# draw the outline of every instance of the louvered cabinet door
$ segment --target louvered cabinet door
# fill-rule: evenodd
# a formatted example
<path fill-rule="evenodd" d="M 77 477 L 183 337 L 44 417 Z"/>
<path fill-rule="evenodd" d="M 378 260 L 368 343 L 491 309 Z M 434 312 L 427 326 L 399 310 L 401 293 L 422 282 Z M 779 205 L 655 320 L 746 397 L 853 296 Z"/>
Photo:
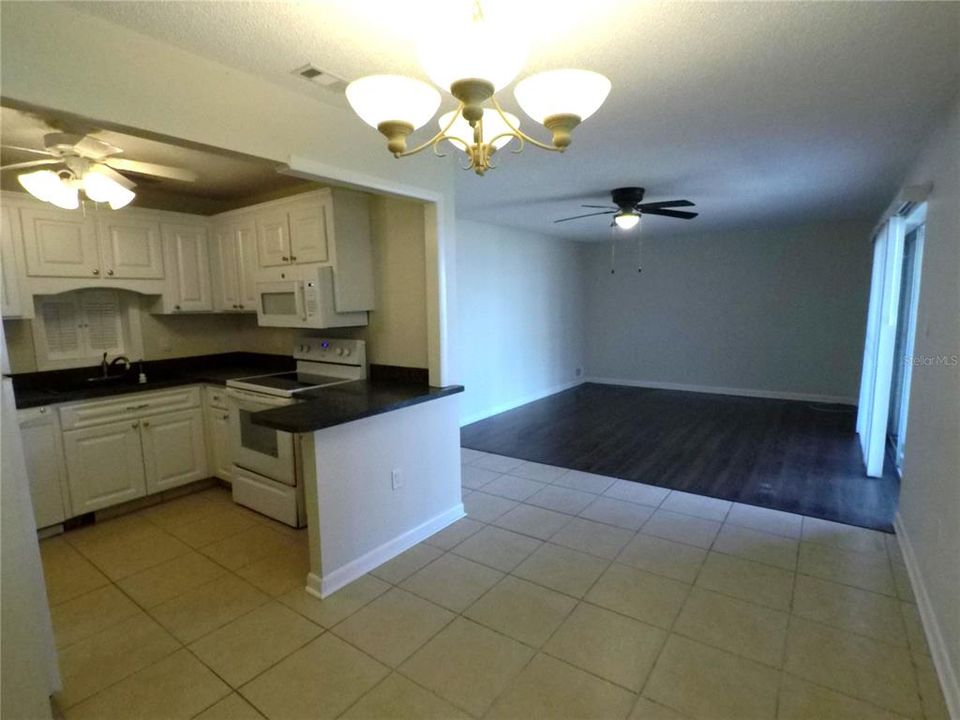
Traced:
<path fill-rule="evenodd" d="M 81 292 L 80 301 L 83 323 L 82 338 L 86 347 L 84 355 L 88 357 L 98 357 L 105 353 L 111 356 L 125 352 L 122 312 L 120 298 L 116 291 L 108 290 L 90 290 Z"/>

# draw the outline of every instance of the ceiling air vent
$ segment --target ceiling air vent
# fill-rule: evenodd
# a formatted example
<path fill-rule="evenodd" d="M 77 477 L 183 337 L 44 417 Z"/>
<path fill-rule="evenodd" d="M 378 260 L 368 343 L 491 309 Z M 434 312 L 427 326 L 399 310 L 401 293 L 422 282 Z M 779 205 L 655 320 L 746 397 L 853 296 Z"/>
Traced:
<path fill-rule="evenodd" d="M 344 80 L 328 72 L 309 64 L 307 64 L 292 71 L 293 74 L 297 75 L 313 84 L 332 92 L 343 92 L 347 84 Z"/>

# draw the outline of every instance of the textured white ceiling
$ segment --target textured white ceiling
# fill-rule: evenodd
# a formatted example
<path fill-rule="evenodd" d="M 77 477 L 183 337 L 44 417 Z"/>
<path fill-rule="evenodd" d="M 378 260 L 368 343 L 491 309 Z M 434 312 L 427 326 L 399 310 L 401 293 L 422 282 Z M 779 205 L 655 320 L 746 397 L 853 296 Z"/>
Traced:
<path fill-rule="evenodd" d="M 610 187 L 645 185 L 648 201 L 684 197 L 695 202 L 702 216 L 690 222 L 649 217 L 644 224 L 645 233 L 742 228 L 841 218 L 873 218 L 889 201 L 931 122 L 957 92 L 960 69 L 960 3 L 797 2 L 700 3 L 599 0 L 583 3 L 530 0 L 485 0 L 488 15 L 511 10 L 533 46 L 523 74 L 553 67 L 581 66 L 608 74 L 614 88 L 605 106 L 574 133 L 574 144 L 563 157 L 530 149 L 518 156 L 503 154 L 501 167 L 481 179 L 467 172 L 458 177 L 457 203 L 459 216 L 585 240 L 609 237 L 603 217 L 553 226 L 554 218 L 577 214 L 579 203 L 605 202 Z M 70 5 L 324 101 L 344 105 L 344 100 L 289 74 L 307 61 L 348 80 L 373 72 L 399 72 L 423 76 L 414 56 L 418 33 L 444 31 L 440 16 L 466 0 L 410 0 L 398 6 L 394 1 L 321 0 L 314 2 L 96 2 Z M 515 107 L 509 87 L 501 95 L 506 105 Z M 382 142 L 371 129 L 370 143 Z"/>

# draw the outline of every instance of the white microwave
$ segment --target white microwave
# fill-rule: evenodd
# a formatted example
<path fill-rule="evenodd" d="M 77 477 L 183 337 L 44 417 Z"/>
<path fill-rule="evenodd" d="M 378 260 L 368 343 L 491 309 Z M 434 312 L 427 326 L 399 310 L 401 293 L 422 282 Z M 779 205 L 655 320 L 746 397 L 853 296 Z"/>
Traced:
<path fill-rule="evenodd" d="M 334 327 L 363 326 L 368 324 L 367 311 L 336 312 L 335 304 L 332 266 L 304 268 L 300 277 L 260 282 L 256 282 L 257 310 L 258 325 L 262 326 L 318 329 Z"/>

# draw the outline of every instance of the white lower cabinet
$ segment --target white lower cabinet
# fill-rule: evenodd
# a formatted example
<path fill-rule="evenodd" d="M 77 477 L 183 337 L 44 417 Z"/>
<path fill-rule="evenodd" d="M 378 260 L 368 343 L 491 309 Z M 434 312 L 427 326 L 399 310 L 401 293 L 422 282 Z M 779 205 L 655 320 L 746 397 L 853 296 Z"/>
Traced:
<path fill-rule="evenodd" d="M 125 420 L 111 423 L 64 432 L 63 440 L 68 470 L 68 483 L 74 516 L 141 497 L 146 494 L 145 476 L 139 420 Z"/>
<path fill-rule="evenodd" d="M 65 497 L 65 475 L 59 419 L 56 410 L 48 407 L 39 407 L 17 411 L 35 520 L 38 529 L 62 523 L 69 514 L 69 497 Z"/>
<path fill-rule="evenodd" d="M 147 416 L 140 423 L 147 494 L 152 494 L 208 477 L 202 409 L 196 408 L 191 410 Z"/>
<path fill-rule="evenodd" d="M 229 482 L 231 480 L 232 466 L 230 448 L 229 425 L 229 413 L 225 410 L 211 408 L 209 419 L 209 432 L 211 464 L 211 472 L 216 477 Z"/>

